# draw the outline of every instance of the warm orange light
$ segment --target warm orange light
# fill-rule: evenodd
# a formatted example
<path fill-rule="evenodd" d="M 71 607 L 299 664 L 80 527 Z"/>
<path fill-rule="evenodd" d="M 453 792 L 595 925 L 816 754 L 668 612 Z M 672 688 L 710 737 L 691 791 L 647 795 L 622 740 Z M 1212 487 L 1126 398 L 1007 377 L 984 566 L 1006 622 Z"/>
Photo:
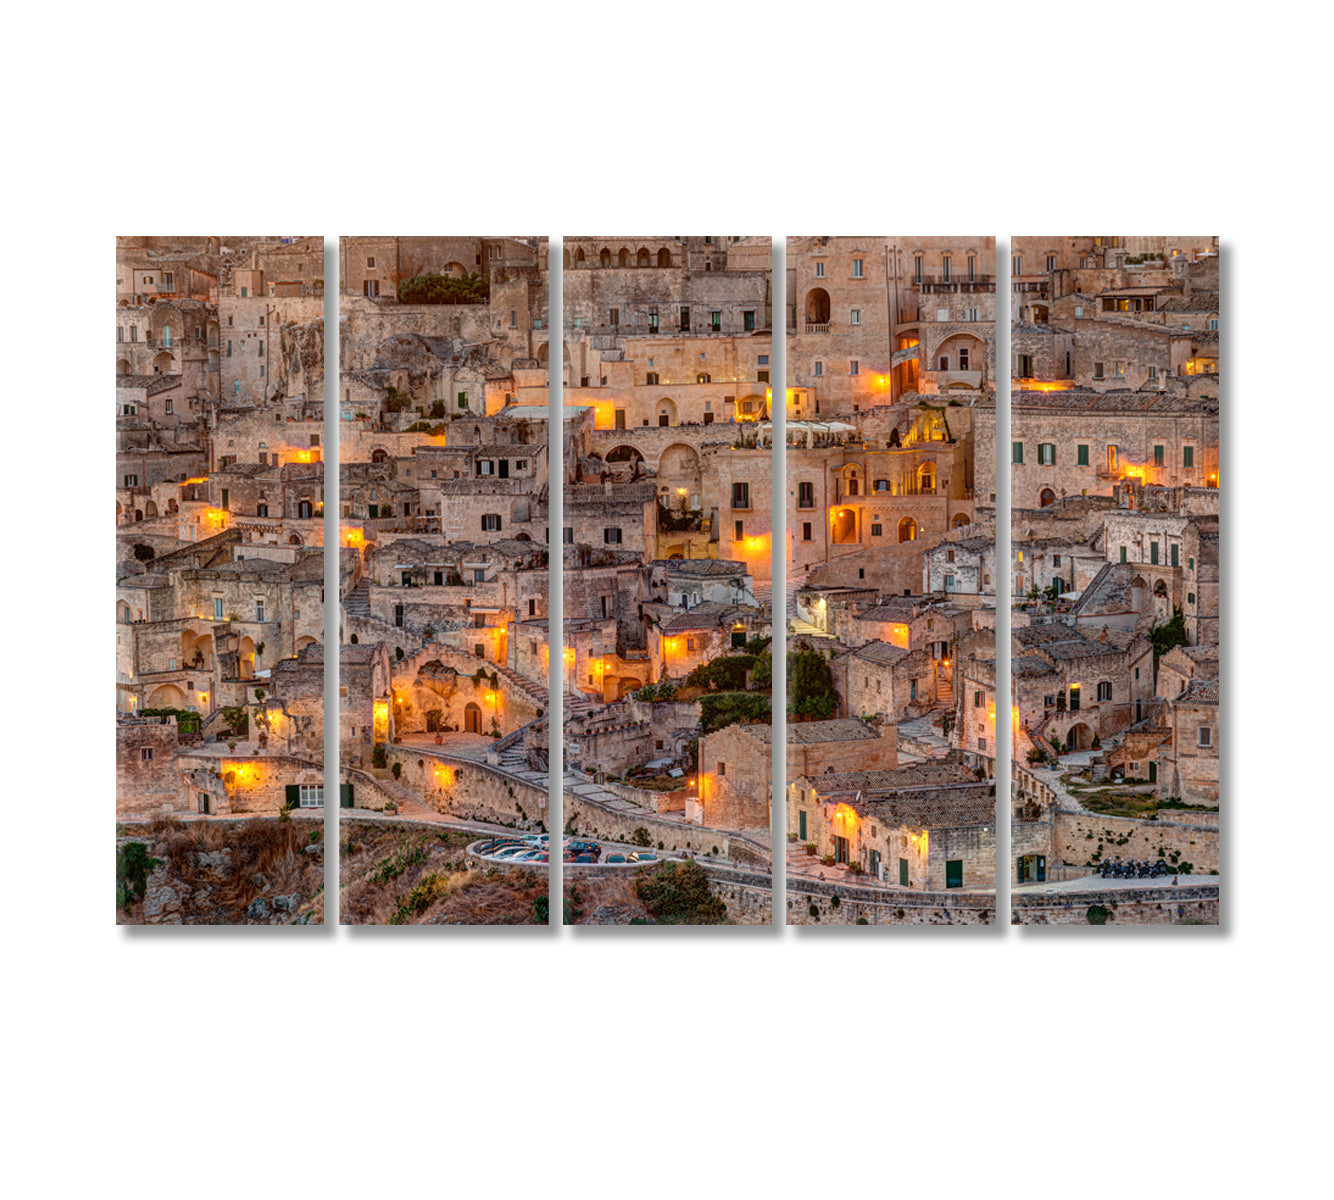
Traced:
<path fill-rule="evenodd" d="M 1048 392 L 1064 390 L 1068 390 L 1074 386 L 1073 381 L 1039 381 L 1032 379 L 1021 379 L 1016 380 L 1020 390 L 1029 391 Z"/>

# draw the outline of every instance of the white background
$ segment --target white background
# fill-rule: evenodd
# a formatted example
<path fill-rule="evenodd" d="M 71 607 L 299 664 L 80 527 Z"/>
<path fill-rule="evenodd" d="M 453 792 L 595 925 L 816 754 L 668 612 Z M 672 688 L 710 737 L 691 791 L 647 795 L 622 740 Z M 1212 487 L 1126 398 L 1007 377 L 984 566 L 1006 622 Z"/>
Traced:
<path fill-rule="evenodd" d="M 1326 464 L 1313 459 L 1329 434 L 1327 42 L 1313 8 L 1189 6 L 630 6 L 328 6 L 308 12 L 270 5 L 23 10 L 7 19 L 5 350 L 5 869 L 10 949 L 5 956 L 6 1191 L 27 1196 L 735 1195 L 1297 1195 L 1328 1184 L 1314 1157 L 1328 1118 L 1328 754 L 1315 724 L 1329 684 Z M 1225 914 L 1223 929 L 936 932 L 607 931 L 603 934 L 431 931 L 203 930 L 130 936 L 112 924 L 111 274 L 116 233 L 582 233 L 657 229 L 713 234 L 866 233 L 1218 232 L 1224 240 Z"/>

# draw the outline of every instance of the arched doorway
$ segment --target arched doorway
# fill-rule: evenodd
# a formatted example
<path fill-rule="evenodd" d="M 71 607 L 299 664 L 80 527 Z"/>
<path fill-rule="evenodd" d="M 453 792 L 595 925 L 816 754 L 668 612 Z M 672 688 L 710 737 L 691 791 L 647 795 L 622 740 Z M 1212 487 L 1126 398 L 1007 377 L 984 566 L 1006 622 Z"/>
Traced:
<path fill-rule="evenodd" d="M 678 414 L 676 402 L 668 397 L 662 397 L 656 403 L 657 425 L 661 427 L 676 427 L 678 423 Z"/>
<path fill-rule="evenodd" d="M 650 252 L 645 248 L 640 248 L 636 257 L 636 265 L 639 267 L 649 267 L 651 264 Z"/>
<path fill-rule="evenodd" d="M 951 527 L 955 529 L 965 527 L 971 523 L 970 517 L 964 513 L 956 513 L 951 520 Z"/>
<path fill-rule="evenodd" d="M 302 538 L 297 534 L 294 533 L 289 536 L 288 544 L 292 546 L 299 546 L 303 545 Z"/>
<path fill-rule="evenodd" d="M 1070 727 L 1067 734 L 1067 746 L 1072 750 L 1077 751 L 1091 749 L 1094 733 L 1090 726 L 1081 722 Z"/>
<path fill-rule="evenodd" d="M 617 265 L 621 268 L 625 268 L 631 266 L 631 256 L 628 248 L 623 247 L 618 251 L 617 258 Z"/>
<path fill-rule="evenodd" d="M 129 361 L 123 358 L 117 361 L 116 375 L 125 376 L 131 374 L 131 365 Z"/>
<path fill-rule="evenodd" d="M 857 519 L 856 510 L 849 508 L 843 508 L 836 511 L 833 518 L 832 539 L 835 544 L 855 544 L 857 540 Z"/>
<path fill-rule="evenodd" d="M 608 452 L 605 461 L 609 463 L 626 463 L 643 462 L 643 455 L 634 447 L 627 445 L 619 445 Z"/>
<path fill-rule="evenodd" d="M 610 268 L 612 261 L 612 256 L 610 250 L 605 247 L 600 251 L 599 258 L 599 266 L 605 268 Z"/>
<path fill-rule="evenodd" d="M 1049 488 L 1043 488 L 1039 497 L 1039 507 L 1046 507 L 1054 504 L 1056 498 L 1053 490 Z"/>
<path fill-rule="evenodd" d="M 831 307 L 829 293 L 824 288 L 813 288 L 806 296 L 806 323 L 814 325 L 827 325 L 830 320 Z"/>
<path fill-rule="evenodd" d="M 164 351 L 154 357 L 154 372 L 160 374 L 171 374 L 174 366 L 174 360 L 171 354 Z"/>
<path fill-rule="evenodd" d="M 472 733 L 482 734 L 482 714 L 480 706 L 473 702 L 469 702 L 464 708 L 464 731 Z"/>
<path fill-rule="evenodd" d="M 240 639 L 238 647 L 238 674 L 241 679 L 250 679 L 254 677 L 255 667 L 255 647 L 252 637 L 245 636 Z"/>
<path fill-rule="evenodd" d="M 663 248 L 658 252 L 657 259 L 657 265 L 661 268 L 671 267 L 671 256 L 669 250 Z"/>
<path fill-rule="evenodd" d="M 376 447 L 372 452 L 371 459 L 372 463 L 383 463 L 389 460 L 389 454 L 385 449 Z"/>
<path fill-rule="evenodd" d="M 898 523 L 898 541 L 902 543 L 916 540 L 918 536 L 918 526 L 916 520 L 910 517 L 905 517 Z"/>
<path fill-rule="evenodd" d="M 919 494 L 934 494 L 937 486 L 937 473 L 935 461 L 922 463 L 917 470 L 917 485 Z"/>

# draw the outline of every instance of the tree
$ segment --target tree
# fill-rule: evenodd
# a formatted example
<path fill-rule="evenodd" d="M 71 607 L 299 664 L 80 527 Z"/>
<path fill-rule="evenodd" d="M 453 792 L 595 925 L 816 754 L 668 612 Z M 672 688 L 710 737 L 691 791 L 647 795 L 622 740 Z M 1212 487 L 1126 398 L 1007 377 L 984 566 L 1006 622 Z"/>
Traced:
<path fill-rule="evenodd" d="M 1168 621 L 1150 631 L 1149 636 L 1153 646 L 1155 670 L 1162 656 L 1176 646 L 1185 645 L 1187 641 L 1185 631 L 1183 610 L 1174 606 L 1172 618 Z"/>
<path fill-rule="evenodd" d="M 817 651 L 805 649 L 789 655 L 787 665 L 789 706 L 793 714 L 822 720 L 831 718 L 836 711 L 838 698 L 833 686 L 832 671 L 827 660 Z"/>

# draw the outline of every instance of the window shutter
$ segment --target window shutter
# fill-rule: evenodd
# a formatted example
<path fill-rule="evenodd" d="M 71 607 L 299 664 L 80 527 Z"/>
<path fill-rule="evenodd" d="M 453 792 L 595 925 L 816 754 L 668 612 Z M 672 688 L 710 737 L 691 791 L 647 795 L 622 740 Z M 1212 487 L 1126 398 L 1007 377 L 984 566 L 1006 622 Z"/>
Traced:
<path fill-rule="evenodd" d="M 300 785 L 290 784 L 285 786 L 286 804 L 287 808 L 297 808 L 300 804 Z"/>
<path fill-rule="evenodd" d="M 350 783 L 340 783 L 339 790 L 340 808 L 352 808 L 354 805 L 354 785 Z"/>

